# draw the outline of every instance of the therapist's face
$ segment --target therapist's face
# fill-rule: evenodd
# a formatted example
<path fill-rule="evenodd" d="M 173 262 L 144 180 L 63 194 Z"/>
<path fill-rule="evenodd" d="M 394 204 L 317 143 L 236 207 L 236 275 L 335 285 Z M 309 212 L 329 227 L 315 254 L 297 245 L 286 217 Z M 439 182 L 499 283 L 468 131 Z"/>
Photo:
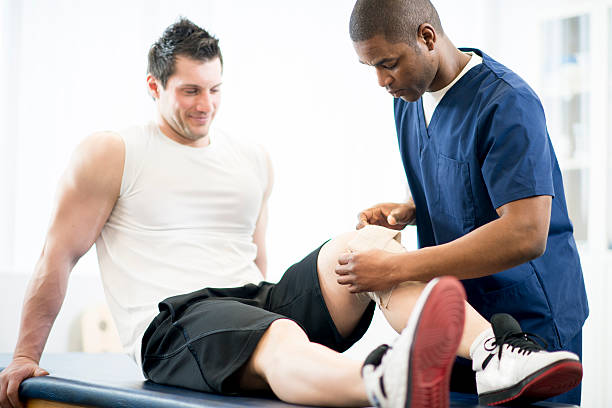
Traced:
<path fill-rule="evenodd" d="M 397 99 L 399 97 L 408 102 L 417 101 L 430 87 L 436 75 L 438 67 L 437 59 L 432 54 L 426 43 L 418 40 L 414 46 L 403 42 L 393 43 L 389 42 L 380 34 L 368 40 L 352 43 L 361 63 L 372 66 L 376 69 L 379 85 L 384 88 Z"/>

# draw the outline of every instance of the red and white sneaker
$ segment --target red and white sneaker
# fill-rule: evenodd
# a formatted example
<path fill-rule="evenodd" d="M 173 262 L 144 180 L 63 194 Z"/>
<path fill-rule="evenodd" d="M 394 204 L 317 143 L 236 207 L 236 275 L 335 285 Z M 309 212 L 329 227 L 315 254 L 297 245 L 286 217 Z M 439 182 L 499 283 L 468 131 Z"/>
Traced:
<path fill-rule="evenodd" d="M 447 408 L 449 404 L 449 390 L 450 374 L 463 331 L 465 315 L 465 292 L 461 283 L 455 277 L 444 277 L 434 279 L 428 283 L 419 298 L 404 329 L 392 346 L 383 345 L 372 352 L 367 358 L 362 369 L 362 374 L 370 402 L 377 407 L 408 408 Z"/>
<path fill-rule="evenodd" d="M 491 323 L 495 337 L 490 338 L 484 343 L 484 347 L 490 353 L 481 361 L 473 360 L 473 368 L 476 372 L 476 380 L 479 397 L 479 403 L 489 405 L 496 405 L 509 402 L 531 402 L 546 399 L 566 392 L 580 384 L 582 377 L 582 365 L 577 355 L 573 353 L 565 351 L 548 352 L 532 338 L 536 335 L 524 333 L 516 320 L 508 314 L 497 314 L 491 317 Z"/>

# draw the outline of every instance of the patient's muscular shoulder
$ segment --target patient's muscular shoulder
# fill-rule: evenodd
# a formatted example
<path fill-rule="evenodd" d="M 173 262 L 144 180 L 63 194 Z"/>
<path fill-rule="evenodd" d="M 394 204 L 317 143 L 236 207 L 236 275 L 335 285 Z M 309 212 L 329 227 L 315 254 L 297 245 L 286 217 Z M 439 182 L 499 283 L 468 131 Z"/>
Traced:
<path fill-rule="evenodd" d="M 79 144 L 72 155 L 69 165 L 60 180 L 45 244 L 44 252 L 48 259 L 65 259 L 76 260 L 86 252 L 94 243 L 110 214 L 119 194 L 123 169 L 124 153 L 123 141 L 118 134 L 106 132 L 89 135 Z"/>
<path fill-rule="evenodd" d="M 119 134 L 114 132 L 97 132 L 88 136 L 78 145 L 73 154 L 65 176 L 67 182 L 78 188 L 87 190 L 94 189 L 99 193 L 111 193 L 115 195 L 119 194 L 124 164 L 125 152 L 125 143 Z"/>

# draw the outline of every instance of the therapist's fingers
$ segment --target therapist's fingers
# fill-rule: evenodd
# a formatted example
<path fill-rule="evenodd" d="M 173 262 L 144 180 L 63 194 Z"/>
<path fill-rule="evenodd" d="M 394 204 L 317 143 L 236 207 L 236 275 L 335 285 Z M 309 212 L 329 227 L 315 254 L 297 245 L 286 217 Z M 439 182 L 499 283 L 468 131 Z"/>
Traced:
<path fill-rule="evenodd" d="M 358 218 L 359 222 L 356 229 L 360 229 L 368 225 L 378 225 L 388 227 L 387 216 L 388 211 L 385 211 L 385 208 L 380 205 L 378 205 L 362 211 L 358 214 Z"/>
<path fill-rule="evenodd" d="M 344 286 L 349 285 L 352 283 L 351 277 L 350 277 L 346 275 L 342 276 L 339 276 L 337 279 L 337 283 Z"/>
<path fill-rule="evenodd" d="M 387 220 L 390 225 L 394 225 L 398 224 L 398 219 L 401 220 L 402 218 L 401 210 L 400 208 L 396 208 L 391 211 L 387 218 Z"/>
<path fill-rule="evenodd" d="M 364 227 L 369 224 L 369 216 L 372 212 L 369 210 L 364 210 L 358 214 L 358 222 L 356 226 L 357 231 L 358 230 Z"/>
<path fill-rule="evenodd" d="M 335 273 L 340 276 L 343 276 L 348 275 L 349 271 L 348 270 L 345 266 L 341 265 L 337 265 L 335 269 Z"/>
<path fill-rule="evenodd" d="M 338 256 L 338 265 L 335 266 L 337 267 L 342 266 L 348 264 L 352 258 L 352 253 L 350 252 L 344 252 Z"/>
<path fill-rule="evenodd" d="M 340 274 L 344 274 L 348 272 L 351 272 L 354 266 L 353 261 L 354 257 L 359 253 L 351 250 L 347 250 L 347 251 L 342 253 L 338 256 L 337 263 L 335 267 L 336 273 Z"/>
<path fill-rule="evenodd" d="M 400 226 L 398 225 L 405 226 L 410 221 L 409 210 L 408 206 L 404 205 L 400 205 L 391 210 L 387 218 L 388 223 L 393 226 Z"/>

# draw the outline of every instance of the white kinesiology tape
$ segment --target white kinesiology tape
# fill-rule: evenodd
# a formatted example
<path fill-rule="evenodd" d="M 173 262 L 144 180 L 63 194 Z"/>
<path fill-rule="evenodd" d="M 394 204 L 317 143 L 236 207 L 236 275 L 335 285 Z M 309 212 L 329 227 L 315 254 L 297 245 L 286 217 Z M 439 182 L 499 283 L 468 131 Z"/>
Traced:
<path fill-rule="evenodd" d="M 401 243 L 401 233 L 395 230 L 375 225 L 367 225 L 359 230 L 356 235 L 348 244 L 349 251 L 354 252 L 360 252 L 374 249 L 378 249 L 394 253 L 402 253 L 407 251 Z M 390 299 L 395 286 L 385 291 L 371 292 L 366 292 L 359 295 L 367 296 L 378 304 L 380 308 L 387 308 Z"/>

